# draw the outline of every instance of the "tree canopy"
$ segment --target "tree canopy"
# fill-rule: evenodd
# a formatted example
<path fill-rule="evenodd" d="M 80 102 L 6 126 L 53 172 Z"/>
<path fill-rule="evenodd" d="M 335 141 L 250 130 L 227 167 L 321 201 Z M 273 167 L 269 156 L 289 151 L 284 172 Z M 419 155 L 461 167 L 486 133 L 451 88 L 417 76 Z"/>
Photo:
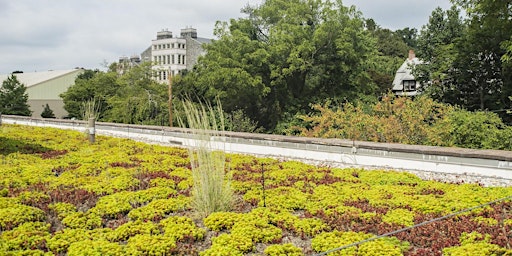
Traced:
<path fill-rule="evenodd" d="M 429 64 L 419 73 L 423 80 L 432 82 L 428 92 L 433 98 L 450 104 L 463 106 L 469 110 L 487 110 L 496 112 L 509 123 L 512 119 L 506 110 L 511 108 L 511 101 L 509 97 L 512 93 L 512 65 L 507 64 L 510 40 L 512 35 L 512 1 L 474 0 L 453 0 L 454 6 L 451 10 L 444 11 L 437 9 L 432 13 L 429 23 L 422 29 L 418 41 L 418 51 L 423 59 Z M 460 14 L 462 9 L 465 14 L 464 20 Z"/>
<path fill-rule="evenodd" d="M 0 113 L 4 114 L 13 115 L 30 116 L 32 112 L 29 107 L 28 102 L 28 96 L 25 85 L 19 82 L 15 74 L 12 75 L 2 82 L 2 86 L 0 89 Z"/>
<path fill-rule="evenodd" d="M 206 46 L 207 54 L 199 60 L 195 69 L 187 74 L 177 85 L 180 95 L 192 94 L 211 101 L 218 95 L 226 112 L 241 110 L 268 130 L 274 129 L 278 124 L 289 116 L 306 111 L 311 103 L 332 99 L 343 101 L 375 96 L 376 86 L 369 74 L 371 60 L 377 53 L 374 39 L 365 27 L 365 23 L 360 12 L 356 11 L 355 7 L 344 7 L 341 1 L 301 0 L 267 0 L 257 7 L 247 6 L 243 11 L 248 17 L 217 23 L 215 34 L 219 39 Z"/>
<path fill-rule="evenodd" d="M 163 86 L 152 79 L 152 71 L 150 63 L 145 63 L 138 66 L 134 67 L 121 74 L 117 73 L 115 64 L 106 72 L 88 70 L 77 78 L 74 85 L 61 95 L 64 101 L 64 107 L 68 112 L 70 117 L 82 119 L 88 107 L 92 106 L 96 118 L 100 121 L 125 123 L 134 124 L 157 124 L 159 125 L 168 124 L 167 90 L 167 86 Z"/>

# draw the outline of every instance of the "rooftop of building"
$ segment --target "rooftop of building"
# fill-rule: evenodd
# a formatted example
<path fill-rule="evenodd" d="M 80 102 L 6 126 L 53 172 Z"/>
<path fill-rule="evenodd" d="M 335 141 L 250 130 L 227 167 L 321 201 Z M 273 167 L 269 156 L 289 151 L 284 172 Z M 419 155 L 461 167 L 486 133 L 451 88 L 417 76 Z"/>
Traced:
<path fill-rule="evenodd" d="M 52 70 L 36 72 L 29 72 L 5 74 L 0 74 L 0 81 L 4 81 L 13 74 L 16 76 L 18 81 L 23 84 L 27 88 L 53 79 L 72 73 L 83 70 L 79 68 L 63 70 Z"/>

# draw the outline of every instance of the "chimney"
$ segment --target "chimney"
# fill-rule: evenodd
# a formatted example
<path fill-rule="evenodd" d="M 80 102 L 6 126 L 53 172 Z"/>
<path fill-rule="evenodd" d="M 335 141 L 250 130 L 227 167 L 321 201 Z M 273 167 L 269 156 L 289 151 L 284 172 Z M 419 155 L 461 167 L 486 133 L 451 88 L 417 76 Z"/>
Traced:
<path fill-rule="evenodd" d="M 414 50 L 410 49 L 412 50 L 409 50 L 408 59 L 411 60 L 412 60 L 416 57 L 415 54 Z"/>

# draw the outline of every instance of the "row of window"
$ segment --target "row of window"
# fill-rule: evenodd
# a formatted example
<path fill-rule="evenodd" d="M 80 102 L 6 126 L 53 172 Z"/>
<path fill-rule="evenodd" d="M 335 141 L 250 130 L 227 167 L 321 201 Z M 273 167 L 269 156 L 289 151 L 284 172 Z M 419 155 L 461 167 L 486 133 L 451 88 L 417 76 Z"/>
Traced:
<path fill-rule="evenodd" d="M 403 80 L 404 91 L 415 91 L 416 89 L 416 81 L 414 80 Z"/>
<path fill-rule="evenodd" d="M 178 72 L 177 70 L 171 70 L 173 71 L 167 70 L 161 70 L 156 73 L 156 79 L 163 81 L 167 80 L 170 73 L 171 71 L 172 75 L 173 76 L 174 76 L 179 73 Z"/>
<path fill-rule="evenodd" d="M 163 44 L 153 45 L 153 50 L 171 49 L 185 49 L 185 46 L 187 45 L 180 43 L 166 43 L 168 44 Z"/>
<path fill-rule="evenodd" d="M 178 55 L 162 55 L 154 56 L 153 58 L 154 63 L 156 63 L 160 65 L 172 64 L 185 65 L 186 63 L 186 56 L 181 54 L 176 54 Z"/>

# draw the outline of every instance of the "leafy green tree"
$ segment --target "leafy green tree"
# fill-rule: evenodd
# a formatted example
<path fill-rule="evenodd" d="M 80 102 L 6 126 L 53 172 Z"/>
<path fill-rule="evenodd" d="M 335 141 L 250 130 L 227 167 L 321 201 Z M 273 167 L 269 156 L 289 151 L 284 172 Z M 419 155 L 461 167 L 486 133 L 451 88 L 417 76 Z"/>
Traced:
<path fill-rule="evenodd" d="M 30 116 L 32 112 L 29 108 L 28 102 L 28 96 L 25 85 L 19 82 L 15 74 L 12 75 L 2 82 L 2 86 L 0 89 L 0 113 L 4 114 L 13 115 Z"/>
<path fill-rule="evenodd" d="M 372 35 L 377 41 L 377 46 L 378 54 L 373 55 L 371 58 L 370 64 L 368 71 L 372 80 L 378 87 L 378 95 L 387 93 L 391 88 L 392 82 L 396 73 L 396 70 L 401 66 L 408 53 L 408 51 L 413 48 L 407 44 L 403 34 L 406 29 L 401 32 L 395 32 L 381 27 L 375 24 L 369 24 L 371 20 L 367 20 L 367 26 L 369 25 L 373 28 L 370 30 Z M 414 35 L 409 35 L 413 41 Z M 410 30 L 412 34 L 415 30 Z"/>
<path fill-rule="evenodd" d="M 423 27 L 418 38 L 418 46 L 417 53 L 420 59 L 424 61 L 427 65 L 416 66 L 414 71 L 416 78 L 424 84 L 428 84 L 428 87 L 423 87 L 429 95 L 435 99 L 445 102 L 454 103 L 457 91 L 454 81 L 455 77 L 454 63 L 457 55 L 457 42 L 460 41 L 466 27 L 460 15 L 460 11 L 456 6 L 452 6 L 452 8 L 445 11 L 438 7 L 432 13 L 429 19 L 429 23 Z"/>
<path fill-rule="evenodd" d="M 498 112 L 508 122 L 512 121 L 510 117 L 506 115 L 506 109 L 511 109 L 511 104 L 508 98 L 512 93 L 512 66 L 502 63 L 506 59 L 507 50 L 506 46 L 512 35 L 511 1 L 479 0 L 453 0 L 454 5 L 463 9 L 467 17 L 465 21 L 461 23 L 460 12 L 455 7 L 445 12 L 437 9 L 433 13 L 426 29 L 421 33 L 419 43 L 422 58 L 429 63 L 427 71 L 419 76 L 433 82 L 429 92 L 433 97 L 448 103 L 462 106 L 470 110 L 489 110 Z"/>
<path fill-rule="evenodd" d="M 107 102 L 108 99 L 113 96 L 118 88 L 117 81 L 117 73 L 112 71 L 106 72 L 102 72 L 98 70 L 85 70 L 85 72 L 77 77 L 75 84 L 68 88 L 68 90 L 60 95 L 64 102 L 64 108 L 68 113 L 70 118 L 82 119 L 86 110 L 87 104 L 93 102 L 98 113 L 97 120 L 101 120 L 106 112 L 110 107 Z"/>
<path fill-rule="evenodd" d="M 371 56 L 376 55 L 375 41 L 365 28 L 364 21 L 354 7 L 344 7 L 341 1 L 297 0 L 272 0 L 263 2 L 260 6 L 254 7 L 248 6 L 243 11 L 248 17 L 217 24 L 215 34 L 219 39 L 207 46 L 207 54 L 199 60 L 195 70 L 185 75 L 178 86 L 180 95 L 196 95 L 211 102 L 218 96 L 221 101 L 225 111 L 229 113 L 241 109 L 249 117 L 267 130 L 272 130 L 289 115 L 307 111 L 309 104 L 330 98 L 344 100 L 353 100 L 363 97 L 375 97 L 376 88 L 367 71 Z"/>
<path fill-rule="evenodd" d="M 49 106 L 47 103 L 44 107 L 42 114 L 41 112 L 41 117 L 46 118 L 55 118 L 55 115 L 53 111 Z"/>
<path fill-rule="evenodd" d="M 402 38 L 402 39 L 410 49 L 416 49 L 417 47 L 417 43 L 418 31 L 416 28 L 412 28 L 406 27 L 407 28 L 400 29 L 395 31 L 396 34 Z"/>
<path fill-rule="evenodd" d="M 109 109 L 105 112 L 103 121 L 114 122 L 134 124 L 143 124 L 164 125 L 168 124 L 168 89 L 167 85 L 161 84 L 152 79 L 153 73 L 150 63 L 145 63 L 131 68 L 122 75 L 117 78 L 116 82 L 117 88 L 112 96 L 106 100 Z"/>
<path fill-rule="evenodd" d="M 157 124 L 159 125 L 168 124 L 168 103 L 167 86 L 158 83 L 152 79 L 153 75 L 153 71 L 151 67 L 151 63 L 145 63 L 123 71 L 120 75 L 115 64 L 111 65 L 107 72 L 93 71 L 89 70 L 77 78 L 74 85 L 61 95 L 64 100 L 65 105 L 64 107 L 72 117 L 81 119 L 86 112 L 91 110 L 89 109 L 92 104 L 97 120 L 101 121 L 134 124 Z"/>

